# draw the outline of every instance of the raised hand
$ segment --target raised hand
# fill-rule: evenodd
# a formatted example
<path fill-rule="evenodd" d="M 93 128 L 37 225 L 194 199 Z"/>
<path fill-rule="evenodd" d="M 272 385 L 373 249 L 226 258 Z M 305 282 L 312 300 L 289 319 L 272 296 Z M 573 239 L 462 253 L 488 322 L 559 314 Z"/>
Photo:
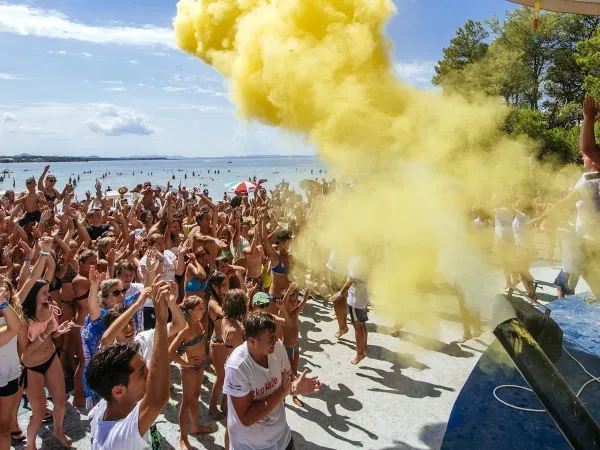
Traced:
<path fill-rule="evenodd" d="M 58 335 L 62 335 L 68 333 L 72 328 L 74 324 L 72 321 L 68 321 L 64 322 L 59 326 L 57 331 Z"/>
<path fill-rule="evenodd" d="M 33 249 L 24 241 L 20 241 L 18 245 L 22 250 L 24 254 L 25 258 L 31 259 L 33 256 Z"/>
<path fill-rule="evenodd" d="M 584 101 L 583 108 L 583 112 L 584 118 L 590 119 L 594 119 L 595 120 L 598 114 L 599 109 L 597 104 L 594 98 L 587 96 Z"/>
<path fill-rule="evenodd" d="M 106 273 L 104 272 L 99 272 L 96 268 L 96 266 L 91 266 L 88 278 L 92 287 L 98 288 L 101 283 L 106 279 Z"/>
<path fill-rule="evenodd" d="M 294 383 L 294 394 L 306 395 L 310 395 L 319 392 L 321 385 L 318 376 L 312 377 L 307 376 L 307 370 L 306 368 Z"/>
<path fill-rule="evenodd" d="M 48 236 L 44 236 L 39 239 L 39 241 L 42 251 L 47 252 L 49 252 L 52 248 L 53 239 Z"/>
<path fill-rule="evenodd" d="M 90 201 L 91 199 L 91 193 L 89 190 L 85 192 L 85 195 L 87 199 L 87 201 Z"/>
<path fill-rule="evenodd" d="M 116 256 L 116 252 L 114 248 L 113 248 L 107 253 L 106 258 L 108 265 L 108 267 L 114 267 Z"/>

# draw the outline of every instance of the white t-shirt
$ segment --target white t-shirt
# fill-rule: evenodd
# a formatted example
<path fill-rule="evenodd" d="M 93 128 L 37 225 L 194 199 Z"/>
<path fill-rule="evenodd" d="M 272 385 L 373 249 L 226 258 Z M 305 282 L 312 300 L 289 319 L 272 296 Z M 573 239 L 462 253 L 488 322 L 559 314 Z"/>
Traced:
<path fill-rule="evenodd" d="M 15 336 L 7 343 L 0 348 L 0 388 L 6 386 L 7 384 L 20 376 L 20 364 L 17 349 L 17 336 Z M 0 317 L 0 327 L 7 325 L 4 317 Z"/>
<path fill-rule="evenodd" d="M 577 273 L 581 270 L 583 259 L 583 255 L 581 243 L 582 243 L 581 239 L 576 234 L 573 230 L 569 230 L 560 228 L 556 230 L 561 243 L 563 266 L 563 271 L 566 273 Z"/>
<path fill-rule="evenodd" d="M 332 250 L 330 253 L 329 259 L 325 267 L 332 272 L 339 275 L 346 276 L 347 274 L 347 269 L 348 261 L 343 259 Z"/>
<path fill-rule="evenodd" d="M 144 285 L 141 283 L 130 283 L 130 286 L 125 296 L 126 298 L 139 292 L 143 289 Z M 138 316 L 138 323 L 144 324 L 143 323 L 143 310 L 141 309 L 136 313 Z M 152 304 L 152 300 L 150 299 L 146 299 L 144 306 L 145 307 L 149 306 L 153 306 Z"/>
<path fill-rule="evenodd" d="M 514 239 L 512 225 L 514 217 L 513 213 L 506 207 L 502 207 L 494 210 L 495 214 L 495 232 L 498 237 L 503 240 L 508 241 L 513 241 Z"/>
<path fill-rule="evenodd" d="M 107 405 L 106 400 L 102 399 L 89 413 L 91 420 L 92 450 L 131 450 L 156 449 L 160 448 L 160 438 L 154 425 L 141 437 L 138 427 L 139 413 L 139 402 L 126 418 L 116 421 L 104 421 L 103 419 Z"/>
<path fill-rule="evenodd" d="M 528 248 L 534 248 L 534 243 L 532 234 L 527 225 L 528 219 L 526 215 L 522 212 L 516 211 L 514 219 L 512 225 L 514 236 L 515 245 L 519 247 Z"/>
<path fill-rule="evenodd" d="M 578 214 L 576 226 L 578 234 L 582 237 L 600 243 L 600 179 L 586 180 L 585 176 L 591 173 L 585 173 L 575 186 L 575 188 L 581 195 L 582 201 L 577 203 Z"/>
<path fill-rule="evenodd" d="M 169 250 L 165 250 L 163 253 L 165 260 L 163 266 L 163 280 L 168 282 L 175 279 L 176 269 L 174 265 L 174 262 L 176 259 L 175 255 Z M 146 267 L 147 258 L 145 254 L 140 261 L 138 267 Z M 141 270 L 140 273 L 141 276 Z"/>
<path fill-rule="evenodd" d="M 228 408 L 227 420 L 231 450 L 281 450 L 286 448 L 291 439 L 291 431 L 286 421 L 285 406 L 283 402 L 276 406 L 266 417 L 252 425 L 247 427 L 240 422 L 230 397 L 243 397 L 252 392 L 254 401 L 263 399 L 274 393 L 281 385 L 282 372 L 290 369 L 290 364 L 283 344 L 278 340 L 275 345 L 275 351 L 268 356 L 268 368 L 261 367 L 250 355 L 246 342 L 233 350 L 226 363 L 223 393 L 227 394 Z"/>
<path fill-rule="evenodd" d="M 354 281 L 348 291 L 348 296 L 347 301 L 349 306 L 352 306 L 357 309 L 363 309 L 367 308 L 369 300 L 367 286 L 363 280 L 366 278 L 365 268 L 364 265 L 359 257 L 354 257 L 349 260 L 348 267 L 349 275 Z"/>

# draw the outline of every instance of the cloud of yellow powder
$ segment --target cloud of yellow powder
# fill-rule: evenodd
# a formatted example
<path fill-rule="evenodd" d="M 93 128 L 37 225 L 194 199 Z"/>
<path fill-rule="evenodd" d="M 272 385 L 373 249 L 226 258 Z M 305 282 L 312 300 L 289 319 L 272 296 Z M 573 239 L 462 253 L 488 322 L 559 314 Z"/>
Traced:
<path fill-rule="evenodd" d="M 375 301 L 403 320 L 428 320 L 435 306 L 423 300 L 420 288 L 429 284 L 450 283 L 464 291 L 468 305 L 490 300 L 494 293 L 488 266 L 473 236 L 467 213 L 474 204 L 490 206 L 491 197 L 506 198 L 510 186 L 527 189 L 529 170 L 524 144 L 503 135 L 499 130 L 507 110 L 500 100 L 481 98 L 469 101 L 460 97 L 420 91 L 402 83 L 396 78 L 390 57 L 391 43 L 382 30 L 396 10 L 391 0 L 179 0 L 174 24 L 179 47 L 203 60 L 227 76 L 239 116 L 301 134 L 316 146 L 320 156 L 339 179 L 352 180 L 353 190 L 327 198 L 316 207 L 294 250 L 296 257 L 309 262 L 313 270 L 323 271 L 330 249 L 344 255 L 361 255 L 369 262 L 367 278 Z"/>

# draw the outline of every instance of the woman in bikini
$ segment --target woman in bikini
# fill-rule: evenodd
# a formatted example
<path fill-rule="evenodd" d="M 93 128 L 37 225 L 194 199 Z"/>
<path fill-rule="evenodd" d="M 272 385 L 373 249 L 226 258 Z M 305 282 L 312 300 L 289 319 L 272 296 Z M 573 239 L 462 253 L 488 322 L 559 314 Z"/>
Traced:
<path fill-rule="evenodd" d="M 42 174 L 38 180 L 38 191 L 40 191 L 46 200 L 51 206 L 53 208 L 60 202 L 63 200 L 65 194 L 68 190 L 68 185 L 66 186 L 62 193 L 58 192 L 55 187 L 57 180 L 56 176 L 51 174 L 46 175 L 48 171 L 50 166 L 47 166 L 46 165 Z"/>
<path fill-rule="evenodd" d="M 85 360 L 81 336 L 81 331 L 88 313 L 88 298 L 90 291 L 89 271 L 91 267 L 97 263 L 97 257 L 95 252 L 91 250 L 84 250 L 79 257 L 79 272 L 72 282 L 73 296 L 73 300 L 75 304 L 75 314 L 74 327 L 71 333 L 71 341 L 78 359 L 78 363 L 74 375 L 74 394 L 73 405 L 77 407 L 84 407 L 86 403 L 83 383 L 84 361 Z"/>
<path fill-rule="evenodd" d="M 77 258 L 78 245 L 75 241 L 70 239 L 71 235 L 69 231 L 65 237 L 68 245 L 58 235 L 54 239 L 56 244 L 58 245 L 60 253 L 54 278 L 50 283 L 50 292 L 51 298 L 55 303 L 59 305 L 62 312 L 60 323 L 71 321 L 75 319 L 76 307 L 74 300 L 74 292 L 72 283 L 79 271 L 79 264 Z M 67 365 L 68 360 L 74 363 L 75 348 L 72 344 L 72 337 L 73 333 L 69 333 L 54 341 L 59 350 L 59 355 L 64 369 Z"/>
<path fill-rule="evenodd" d="M 12 289 L 9 281 L 3 280 L 0 289 L 0 359 L 1 363 L 0 368 L 0 450 L 9 450 L 11 446 L 11 440 L 16 444 L 23 441 L 25 437 L 19 427 L 17 419 L 17 412 L 21 395 L 19 384 L 20 366 L 17 344 L 17 336 L 23 326 L 21 317 L 22 313 L 19 300 L 12 296 Z"/>
<path fill-rule="evenodd" d="M 71 448 L 71 439 L 64 434 L 63 425 L 66 402 L 66 396 L 63 371 L 52 338 L 57 338 L 70 331 L 73 322 L 68 322 L 58 325 L 58 318 L 61 313 L 60 309 L 49 301 L 49 286 L 46 280 L 40 279 L 44 269 L 50 265 L 51 238 L 41 238 L 42 250 L 31 274 L 17 295 L 21 302 L 25 324 L 18 337 L 19 348 L 22 352 L 21 359 L 24 367 L 20 382 L 27 395 L 33 411 L 27 430 L 27 450 L 36 450 L 36 438 L 46 411 L 46 400 L 44 387 L 48 387 L 54 406 L 53 411 L 54 435 L 64 447 Z"/>
<path fill-rule="evenodd" d="M 275 242 L 276 248 L 270 243 L 266 228 L 263 221 L 262 233 L 263 243 L 263 247 L 270 260 L 272 279 L 272 283 L 269 290 L 269 297 L 271 302 L 269 306 L 269 312 L 276 315 L 278 312 L 278 307 L 274 304 L 281 301 L 285 292 L 289 288 L 290 282 L 288 275 L 291 269 L 292 259 L 288 249 L 292 238 L 289 232 L 285 230 L 278 231 L 275 236 Z"/>
<path fill-rule="evenodd" d="M 208 254 L 201 246 L 196 253 L 188 253 L 188 262 L 185 269 L 184 290 L 185 298 L 195 295 L 203 296 L 207 286 Z M 181 255 L 180 260 L 185 259 Z"/>
<path fill-rule="evenodd" d="M 223 418 L 217 407 L 218 399 L 223 387 L 225 374 L 225 365 L 227 354 L 227 350 L 224 346 L 221 324 L 223 316 L 222 305 L 222 298 L 227 292 L 229 286 L 226 275 L 220 272 L 216 272 L 208 279 L 208 292 L 209 296 L 208 309 L 208 316 L 210 323 L 209 333 L 210 338 L 210 355 L 216 374 L 216 379 L 211 390 L 210 411 L 211 415 L 215 420 L 219 420 Z M 226 399 L 224 395 L 220 406 L 223 413 L 226 409 Z"/>
<path fill-rule="evenodd" d="M 210 427 L 200 425 L 199 414 L 199 401 L 204 375 L 204 363 L 206 359 L 206 332 L 202 324 L 202 319 L 205 314 L 205 304 L 200 296 L 190 296 L 180 305 L 187 322 L 185 328 L 179 332 L 169 347 L 169 355 L 172 360 L 180 365 L 182 389 L 182 399 L 180 404 L 179 415 L 180 437 L 179 442 L 181 450 L 188 450 L 192 448 L 188 439 L 188 418 L 191 418 L 190 433 L 194 435 L 201 433 L 210 433 L 214 430 Z"/>

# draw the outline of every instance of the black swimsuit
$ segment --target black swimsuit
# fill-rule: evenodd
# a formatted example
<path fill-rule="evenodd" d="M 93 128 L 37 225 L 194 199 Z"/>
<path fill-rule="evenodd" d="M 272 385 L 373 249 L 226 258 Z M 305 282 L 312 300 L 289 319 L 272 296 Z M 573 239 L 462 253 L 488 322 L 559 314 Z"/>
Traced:
<path fill-rule="evenodd" d="M 57 354 L 56 349 L 53 354 L 49 358 L 47 361 L 37 366 L 29 367 L 23 366 L 24 368 L 19 381 L 19 386 L 21 386 L 24 390 L 27 389 L 27 372 L 30 370 L 38 373 L 44 375 L 48 370 Z"/>
<path fill-rule="evenodd" d="M 74 301 L 78 301 L 83 300 L 88 298 L 90 292 L 89 288 L 85 293 L 80 296 L 74 298 Z"/>

